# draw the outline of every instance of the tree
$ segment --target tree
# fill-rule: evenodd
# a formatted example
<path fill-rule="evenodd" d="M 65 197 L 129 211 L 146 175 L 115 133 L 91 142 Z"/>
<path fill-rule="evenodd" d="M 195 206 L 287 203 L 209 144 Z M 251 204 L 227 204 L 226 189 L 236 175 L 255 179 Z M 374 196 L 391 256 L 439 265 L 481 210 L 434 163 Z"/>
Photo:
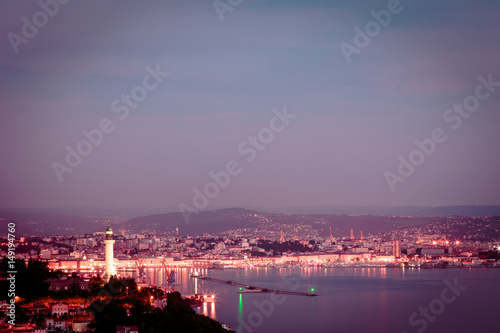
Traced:
<path fill-rule="evenodd" d="M 48 295 L 49 284 L 47 280 L 55 275 L 48 267 L 48 263 L 37 260 L 30 260 L 27 266 L 23 259 L 16 259 L 14 263 L 15 270 L 17 271 L 16 278 L 16 294 L 28 300 L 39 298 Z M 7 257 L 4 257 L 0 265 L 2 273 L 1 275 L 6 278 L 8 277 L 7 271 L 11 270 L 8 261 Z M 7 294 L 0 296 L 4 298 Z M 1 284 L 5 285 L 3 280 Z"/>
<path fill-rule="evenodd" d="M 95 318 L 93 322 L 89 326 L 90 328 L 94 328 L 96 333 L 103 333 L 116 332 L 116 326 L 121 325 L 128 325 L 132 324 L 130 317 L 128 317 L 125 309 L 114 301 L 113 301 L 106 305 L 103 310 L 99 312 L 95 312 Z"/>
<path fill-rule="evenodd" d="M 141 322 L 140 332 L 149 333 L 170 332 L 168 333 L 199 332 L 218 332 L 222 333 L 227 331 L 223 329 L 220 323 L 208 317 L 202 315 L 198 315 L 181 297 L 180 293 L 175 292 L 167 294 L 167 306 L 164 310 L 156 309 L 152 310 L 150 313 L 146 314 Z"/>
<path fill-rule="evenodd" d="M 97 294 L 99 290 L 103 288 L 105 286 L 106 282 L 102 279 L 100 275 L 99 274 L 95 276 L 92 276 L 89 281 L 89 288 L 91 289 L 91 293 L 93 294 Z"/>

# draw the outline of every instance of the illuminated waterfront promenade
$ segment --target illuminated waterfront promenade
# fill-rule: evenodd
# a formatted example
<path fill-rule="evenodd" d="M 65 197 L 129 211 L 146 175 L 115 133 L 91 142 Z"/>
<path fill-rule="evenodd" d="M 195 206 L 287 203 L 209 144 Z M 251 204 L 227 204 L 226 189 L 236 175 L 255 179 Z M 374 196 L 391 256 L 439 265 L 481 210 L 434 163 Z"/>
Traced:
<path fill-rule="evenodd" d="M 149 257 L 125 260 L 114 259 L 115 268 L 118 274 L 122 271 L 140 271 L 150 268 L 184 268 L 227 269 L 258 267 L 283 267 L 306 266 L 337 267 L 373 267 L 391 265 L 391 267 L 403 266 L 410 267 L 440 267 L 439 264 L 447 263 L 441 267 L 500 267 L 499 263 L 490 263 L 476 259 L 456 257 L 442 257 L 438 259 L 426 259 L 414 260 L 396 259 L 392 256 L 367 256 L 363 254 L 354 255 L 330 254 L 314 254 L 308 255 L 244 259 L 204 260 L 200 259 L 178 260 L 163 257 L 153 258 Z M 105 271 L 106 264 L 104 260 L 95 260 L 91 259 L 83 260 L 53 260 L 47 260 L 50 268 L 55 270 L 59 269 L 71 272 L 91 272 L 100 273 Z"/>

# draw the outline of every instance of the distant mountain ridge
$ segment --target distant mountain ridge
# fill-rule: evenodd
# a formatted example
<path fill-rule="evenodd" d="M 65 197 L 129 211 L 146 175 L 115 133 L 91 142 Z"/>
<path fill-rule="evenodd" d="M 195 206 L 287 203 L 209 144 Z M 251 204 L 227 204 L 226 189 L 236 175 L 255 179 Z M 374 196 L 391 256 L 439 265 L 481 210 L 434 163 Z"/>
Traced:
<path fill-rule="evenodd" d="M 329 206 L 285 208 L 278 209 L 254 208 L 257 210 L 271 212 L 293 213 L 314 214 L 355 214 L 378 215 L 418 216 L 476 216 L 476 217 L 500 215 L 500 205 L 457 205 L 453 206 L 440 206 L 434 207 L 412 206 L 398 206 L 394 207 L 378 206 Z"/>
<path fill-rule="evenodd" d="M 436 215 L 449 216 L 489 216 L 500 215 L 500 205 L 455 205 L 451 206 L 396 206 L 392 207 L 388 206 L 315 206 L 293 207 L 280 207 L 276 208 L 253 206 L 240 206 L 246 209 L 259 212 L 278 213 L 324 214 L 356 214 L 379 215 L 422 216 Z M 172 213 L 178 212 L 178 209 L 174 207 L 166 208 L 140 208 L 86 207 L 59 207 L 37 208 L 20 208 L 0 207 L 0 212 L 7 212 L 27 214 L 43 214 L 66 215 L 97 218 L 106 218 L 114 216 L 122 220 L 126 220 L 136 217 L 150 215 Z M 207 210 L 231 209 L 235 207 L 213 207 Z"/>
<path fill-rule="evenodd" d="M 253 227 L 258 218 L 253 215 L 262 213 L 242 208 L 230 208 L 207 211 L 203 211 L 190 215 L 188 223 L 181 213 L 171 213 L 150 215 L 137 217 L 127 221 L 119 225 L 119 230 L 154 230 L 158 232 L 166 232 L 175 230 L 177 228 L 181 229 L 183 234 L 217 233 L 224 232 L 231 229 Z"/>
<path fill-rule="evenodd" d="M 146 230 L 171 233 L 178 227 L 181 235 L 200 235 L 205 233 L 214 234 L 225 232 L 236 229 L 263 229 L 277 233 L 283 230 L 290 232 L 295 227 L 305 227 L 316 231 L 323 236 L 328 236 L 330 226 L 336 237 L 349 235 L 350 229 L 354 228 L 358 237 L 361 229 L 367 233 L 374 233 L 392 230 L 414 225 L 429 223 L 436 220 L 436 218 L 424 218 L 374 215 L 351 215 L 276 213 L 267 213 L 241 208 L 232 208 L 200 212 L 196 215 L 191 215 L 188 224 L 180 213 L 159 214 L 139 217 L 134 218 L 123 223 L 118 226 L 119 230 L 125 230 L 135 232 Z"/>
<path fill-rule="evenodd" d="M 10 221 L 16 222 L 15 233 L 16 237 L 23 236 L 37 236 L 60 235 L 72 235 L 89 233 L 101 230 L 105 225 L 103 221 L 99 221 L 93 218 L 80 216 L 38 213 L 21 213 L 0 211 L 0 224 L 6 224 Z M 0 235 L 5 235 L 7 232 L 7 227 L 0 229 Z"/>
<path fill-rule="evenodd" d="M 0 210 L 0 222 L 16 221 L 18 236 L 76 235 L 86 234 L 104 230 L 106 218 L 110 217 L 117 232 L 123 231 L 140 232 L 146 230 L 153 232 L 172 232 L 178 227 L 182 234 L 199 235 L 205 233 L 221 233 L 233 229 L 256 228 L 285 228 L 293 226 L 306 225 L 324 235 L 329 233 L 328 227 L 333 225 L 334 234 L 348 235 L 350 229 L 362 230 L 366 233 L 376 233 L 418 224 L 422 224 L 440 220 L 445 216 L 500 216 L 500 206 L 466 205 L 462 206 L 430 207 L 379 207 L 375 206 L 355 207 L 316 207 L 275 210 L 269 210 L 264 208 L 260 211 L 246 208 L 229 208 L 203 211 L 191 215 L 188 224 L 181 213 L 175 212 L 149 215 L 147 208 L 144 215 L 136 216 L 141 210 L 127 210 L 124 214 L 118 209 L 111 210 L 103 209 L 90 209 L 87 217 L 82 208 L 77 215 L 46 213 L 53 212 L 58 210 L 43 210 L 37 213 L 37 209 L 18 209 L 14 212 Z M 7 228 L 2 228 L 0 234 L 6 234 Z"/>

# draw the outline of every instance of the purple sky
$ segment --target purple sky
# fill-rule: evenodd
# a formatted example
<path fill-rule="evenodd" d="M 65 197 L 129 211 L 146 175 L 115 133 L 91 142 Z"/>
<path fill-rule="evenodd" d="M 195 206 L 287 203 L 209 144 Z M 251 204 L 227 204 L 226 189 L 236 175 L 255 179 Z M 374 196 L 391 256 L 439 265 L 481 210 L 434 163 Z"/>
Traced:
<path fill-rule="evenodd" d="M 448 109 L 474 95 L 479 76 L 500 82 L 500 4 L 496 1 L 401 1 L 398 14 L 392 14 L 390 23 L 376 31 L 369 44 L 352 54 L 349 64 L 339 45 L 343 42 L 355 46 L 355 27 L 361 28 L 374 19 L 370 12 L 386 9 L 389 1 L 365 1 L 363 6 L 350 1 L 244 1 L 219 16 L 212 1 L 74 1 L 60 5 L 53 17 L 39 13 L 42 9 L 35 1 L 0 1 L 0 25 L 0 207 L 110 206 L 115 207 L 177 207 L 182 203 L 193 206 L 194 188 L 202 190 L 212 180 L 208 173 L 225 169 L 228 161 L 237 161 L 241 171 L 219 190 L 206 207 L 253 206 L 280 207 L 338 205 L 421 205 L 500 204 L 500 87 L 490 93 L 456 130 L 442 117 Z M 399 155 L 407 159 L 417 147 L 414 141 L 429 138 L 434 128 L 441 128 L 447 137 L 403 182 L 395 182 L 392 189 L 383 173 L 398 175 Z M 109 119 L 114 129 L 71 171 L 56 175 L 53 164 L 66 165 L 66 145 L 74 149 L 85 137 L 81 131 L 97 128 L 103 119 Z M 113 112 L 112 103 L 123 94 L 140 93 L 147 67 L 170 73 L 122 120 L 123 111 Z M 237 147 L 250 148 L 249 136 L 268 138 L 270 122 L 285 108 L 294 117 L 265 146 L 250 163 Z M 31 23 L 37 18 L 40 26 L 35 36 L 23 36 L 23 16 Z M 149 86 L 157 85 L 151 76 L 146 81 Z"/>

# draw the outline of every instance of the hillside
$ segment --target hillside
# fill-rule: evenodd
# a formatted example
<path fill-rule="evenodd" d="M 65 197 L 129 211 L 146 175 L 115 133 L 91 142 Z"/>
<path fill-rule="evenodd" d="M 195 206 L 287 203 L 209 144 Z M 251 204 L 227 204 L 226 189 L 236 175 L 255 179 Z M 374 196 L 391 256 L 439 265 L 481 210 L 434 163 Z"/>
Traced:
<path fill-rule="evenodd" d="M 260 228 L 270 231 L 291 230 L 295 226 L 303 228 L 307 227 L 311 230 L 316 230 L 320 236 L 328 236 L 330 226 L 335 237 L 348 236 L 351 229 L 355 229 L 357 237 L 361 229 L 365 234 L 388 231 L 414 225 L 424 224 L 439 220 L 439 218 L 413 217 L 400 217 L 365 215 L 295 214 L 264 213 L 241 208 L 233 208 L 201 212 L 197 215 L 191 215 L 189 225 L 184 220 L 180 213 L 159 214 L 134 218 L 123 223 L 118 226 L 119 230 L 124 230 L 132 232 L 137 232 L 145 230 L 172 233 L 178 227 L 181 235 L 201 235 L 205 233 L 214 234 L 225 232 L 229 230 L 251 228 Z"/>
<path fill-rule="evenodd" d="M 29 213 L 5 212 L 0 212 L 0 221 L 2 225 L 12 221 L 16 222 L 16 236 L 36 236 L 59 235 L 66 235 L 83 234 L 98 231 L 103 231 L 105 227 L 104 220 L 97 220 L 94 218 L 78 216 L 37 213 Z M 0 229 L 0 235 L 5 235 L 7 232 L 7 227 Z"/>
<path fill-rule="evenodd" d="M 350 229 L 354 229 L 355 237 L 359 237 L 361 229 L 365 234 L 382 232 L 447 220 L 447 216 L 491 216 L 500 215 L 500 206 L 452 206 L 448 207 L 398 207 L 394 208 L 384 207 L 350 207 L 310 208 L 310 213 L 304 213 L 307 209 L 295 208 L 301 212 L 266 212 L 241 208 L 219 209 L 199 212 L 190 216 L 188 224 L 180 213 L 151 214 L 147 209 L 141 216 L 135 216 L 141 211 L 133 210 L 104 210 L 99 212 L 95 209 L 89 210 L 87 215 L 84 209 L 79 210 L 77 215 L 49 213 L 45 210 L 28 209 L 13 211 L 0 211 L 0 222 L 16 221 L 17 225 L 16 236 L 34 236 L 86 234 L 105 230 L 107 217 L 111 219 L 114 230 L 137 233 L 145 231 L 161 233 L 174 233 L 177 227 L 182 235 L 201 235 L 205 233 L 214 234 L 224 233 L 231 230 L 260 229 L 278 233 L 282 230 L 286 233 L 293 233 L 293 227 L 320 236 L 328 236 L 330 226 L 335 237 L 349 236 Z M 1 228 L 0 235 L 6 235 L 6 228 Z"/>

